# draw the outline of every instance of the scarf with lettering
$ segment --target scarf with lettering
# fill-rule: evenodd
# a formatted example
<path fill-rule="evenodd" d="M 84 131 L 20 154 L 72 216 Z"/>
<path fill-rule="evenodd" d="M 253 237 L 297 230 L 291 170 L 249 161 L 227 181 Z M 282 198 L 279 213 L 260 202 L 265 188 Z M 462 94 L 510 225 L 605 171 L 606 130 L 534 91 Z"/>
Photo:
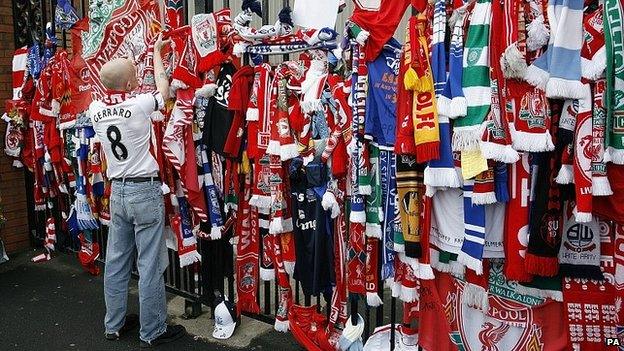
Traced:
<path fill-rule="evenodd" d="M 364 63 L 360 64 L 360 61 L 365 61 L 364 52 L 358 44 L 354 43 L 352 46 L 353 54 L 353 65 L 354 73 L 352 79 L 352 107 L 353 111 L 352 126 L 352 140 L 348 148 L 350 155 L 350 188 L 351 200 L 349 221 L 352 223 L 365 223 L 366 219 L 365 210 L 364 194 L 360 191 L 359 178 L 367 173 L 364 166 L 365 161 L 364 152 L 365 146 L 361 139 L 363 135 L 363 126 L 365 107 L 365 99 L 366 95 L 363 91 L 366 84 L 366 79 L 360 71 L 366 67 Z"/>
<path fill-rule="evenodd" d="M 471 13 L 464 52 L 464 60 L 462 80 L 462 88 L 466 97 L 467 105 L 466 116 L 457 119 L 453 127 L 453 149 L 457 151 L 477 149 L 482 135 L 482 125 L 491 107 L 490 54 L 489 50 L 490 28 L 492 18 L 491 13 L 491 0 L 477 0 Z"/>
<path fill-rule="evenodd" d="M 592 117 L 592 163 L 591 167 L 592 173 L 592 192 L 593 196 L 609 196 L 613 194 L 607 175 L 607 169 L 605 157 L 606 116 L 606 112 L 603 99 L 605 90 L 605 79 L 598 79 L 594 86 Z"/>
<path fill-rule="evenodd" d="M 384 221 L 382 204 L 381 183 L 381 175 L 379 171 L 379 157 L 380 151 L 379 147 L 371 143 L 369 146 L 370 164 L 371 194 L 366 196 L 366 237 L 381 239 L 382 235 L 381 223 Z"/>
<path fill-rule="evenodd" d="M 532 165 L 532 173 L 536 174 L 533 179 L 531 194 L 533 194 L 530 211 L 529 236 L 527 250 L 525 256 L 525 267 L 527 272 L 535 275 L 551 277 L 557 274 L 559 270 L 558 253 L 561 242 L 562 214 L 561 203 L 558 185 L 554 181 L 557 164 L 557 158 L 553 156 L 553 152 L 533 154 Z"/>
<path fill-rule="evenodd" d="M 204 190 L 210 221 L 210 238 L 213 240 L 221 239 L 224 223 L 222 216 L 221 207 L 218 196 L 217 191 L 213 177 L 209 159 L 207 153 L 207 147 L 203 144 L 199 144 L 200 151 L 200 158 L 202 174 L 199 175 L 200 183 Z"/>
<path fill-rule="evenodd" d="M 180 182 L 177 182 L 176 187 L 176 197 L 179 208 L 179 213 L 173 216 L 170 220 L 171 227 L 176 236 L 178 244 L 178 254 L 180 261 L 180 267 L 185 267 L 201 260 L 201 255 L 197 252 L 196 239 L 192 229 L 188 205 Z"/>
<path fill-rule="evenodd" d="M 567 277 L 591 279 L 604 279 L 600 270 L 600 242 L 601 236 L 609 236 L 609 223 L 596 218 L 589 222 L 585 223 L 578 223 L 575 219 L 573 212 L 574 202 L 571 201 L 564 204 L 564 210 L 562 242 L 559 255 L 560 272 Z"/>
<path fill-rule="evenodd" d="M 396 160 L 396 173 L 397 191 L 399 202 L 399 212 L 401 220 L 401 230 L 404 241 L 405 253 L 408 258 L 416 260 L 422 256 L 423 252 L 421 244 L 422 224 L 421 218 L 425 191 L 422 166 L 416 163 L 415 157 L 407 155 L 399 155 Z"/>
<path fill-rule="evenodd" d="M 406 89 L 413 91 L 412 112 L 416 153 L 416 159 L 420 163 L 439 158 L 439 145 L 440 144 L 438 114 L 436 103 L 432 69 L 429 60 L 429 44 L 426 35 L 427 20 L 423 14 L 410 18 L 408 29 L 408 38 L 410 45 L 406 46 L 410 51 L 406 53 L 405 58 L 409 67 L 404 78 L 404 84 Z"/>
<path fill-rule="evenodd" d="M 252 175 L 250 171 L 244 174 L 245 179 L 243 192 L 240 204 L 238 208 L 237 220 L 235 230 L 238 237 L 238 242 L 236 246 L 236 251 L 237 293 L 237 308 L 238 312 L 259 313 L 260 309 L 257 302 L 257 298 L 259 283 L 259 252 L 260 248 L 259 237 L 253 235 L 252 226 L 258 226 L 258 223 L 252 221 L 252 209 L 249 204 L 249 200 L 251 196 L 252 182 Z"/>
<path fill-rule="evenodd" d="M 379 169 L 381 185 L 381 206 L 383 210 L 383 221 L 381 225 L 382 244 L 381 247 L 382 252 L 381 263 L 381 279 L 385 280 L 394 275 L 394 261 L 396 252 L 393 245 L 394 235 L 394 229 L 395 221 L 400 218 L 396 218 L 397 207 L 396 198 L 397 194 L 396 175 L 396 156 L 392 151 L 384 150 L 380 150 L 379 165 Z"/>
<path fill-rule="evenodd" d="M 576 203 L 575 214 L 577 222 L 588 222 L 592 220 L 592 160 L 595 156 L 596 151 L 593 144 L 592 109 L 592 99 L 591 90 L 589 84 L 583 84 L 583 96 L 578 101 L 578 112 L 576 120 L 575 139 L 573 150 L 574 160 L 573 168 L 574 172 L 574 183 Z"/>
<path fill-rule="evenodd" d="M 484 158 L 507 163 L 515 163 L 519 158 L 518 153 L 512 148 L 511 143 L 512 143 L 508 123 L 503 109 L 506 99 L 504 91 L 505 83 L 505 79 L 500 61 L 494 58 L 501 57 L 503 50 L 502 45 L 505 39 L 504 32 L 506 28 L 504 21 L 505 17 L 503 13 L 503 4 L 499 2 L 492 2 L 492 19 L 491 28 L 498 28 L 502 30 L 496 30 L 491 33 L 490 55 L 493 59 L 490 62 L 492 68 L 491 77 L 491 108 L 486 117 L 483 134 L 480 141 L 480 148 Z"/>
<path fill-rule="evenodd" d="M 447 22 L 446 13 L 446 2 L 442 0 L 438 0 L 435 4 L 431 51 L 432 72 L 434 80 L 434 86 L 436 97 L 439 127 L 439 158 L 429 161 L 424 173 L 424 182 L 427 188 L 427 195 L 432 196 L 436 189 L 449 187 L 456 188 L 460 186 L 461 182 L 454 166 L 451 144 L 451 133 L 448 115 L 443 114 L 442 99 L 448 103 L 448 98 L 442 95 L 447 89 L 446 52 L 444 43 L 445 39 Z M 451 54 L 449 66 L 457 60 Z M 461 53 L 461 49 L 457 52 Z M 403 124 L 400 129 L 403 129 Z"/>
<path fill-rule="evenodd" d="M 606 47 L 607 61 L 606 80 L 607 78 L 605 98 L 604 99 L 607 112 L 607 140 L 606 142 L 609 158 L 613 163 L 620 164 L 624 164 L 624 118 L 622 118 L 624 111 L 624 43 L 623 32 L 624 10 L 621 1 L 613 0 L 606 0 L 604 3 L 604 28 Z"/>
<path fill-rule="evenodd" d="M 379 239 L 370 237 L 366 237 L 366 241 L 365 250 L 366 254 L 365 273 L 366 300 L 368 306 L 375 307 L 379 306 L 383 303 L 378 293 L 380 287 L 379 286 Z"/>
<path fill-rule="evenodd" d="M 348 291 L 353 294 L 366 294 L 365 279 L 366 255 L 365 240 L 365 223 L 350 222 L 349 226 L 348 259 L 347 265 L 348 269 Z"/>
<path fill-rule="evenodd" d="M 597 242 L 603 244 L 597 251 L 601 252 L 600 267 L 605 278 L 600 280 L 567 277 L 563 279 L 563 304 L 568 317 L 564 319 L 568 332 L 570 345 L 568 345 L 568 349 L 588 351 L 596 351 L 608 349 L 605 345 L 605 340 L 611 338 L 617 338 L 617 331 L 621 322 L 618 318 L 618 308 L 621 314 L 621 293 L 612 285 L 614 272 L 613 260 L 614 248 L 610 232 L 613 228 L 607 225 L 606 230 L 602 231 L 603 236 L 593 233 L 598 237 Z"/>
<path fill-rule="evenodd" d="M 290 307 L 293 305 L 293 298 L 292 289 L 290 283 L 290 278 L 285 269 L 284 262 L 284 258 L 282 254 L 283 250 L 283 242 L 280 240 L 281 236 L 269 235 L 269 236 L 272 241 L 273 253 L 272 257 L 277 277 L 277 289 L 278 296 L 276 301 L 278 305 L 276 309 L 274 328 L 277 331 L 282 332 L 286 332 L 290 329 L 290 324 L 288 319 Z"/>

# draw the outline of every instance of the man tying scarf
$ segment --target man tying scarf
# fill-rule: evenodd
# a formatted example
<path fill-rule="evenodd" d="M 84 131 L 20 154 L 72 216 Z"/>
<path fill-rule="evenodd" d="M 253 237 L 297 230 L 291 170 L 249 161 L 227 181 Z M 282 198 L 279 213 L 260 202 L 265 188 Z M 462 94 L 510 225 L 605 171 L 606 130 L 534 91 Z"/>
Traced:
<path fill-rule="evenodd" d="M 105 336 L 107 340 L 115 340 L 140 324 L 141 349 L 180 339 L 185 333 L 183 326 L 167 326 L 166 299 L 163 273 L 168 262 L 163 232 L 165 223 L 163 196 L 158 163 L 150 151 L 153 113 L 164 108 L 164 102 L 168 95 L 169 83 L 165 73 L 160 52 L 164 45 L 161 34 L 155 42 L 153 55 L 156 91 L 143 94 L 132 94 L 138 86 L 137 69 L 132 59 L 120 58 L 112 60 L 103 65 L 99 73 L 101 81 L 106 90 L 102 99 L 91 103 L 88 113 L 107 160 L 107 176 L 111 180 L 110 219 L 104 278 L 104 290 L 106 306 L 105 325 Z M 140 318 L 135 314 L 126 315 L 128 288 L 135 246 L 138 254 Z"/>

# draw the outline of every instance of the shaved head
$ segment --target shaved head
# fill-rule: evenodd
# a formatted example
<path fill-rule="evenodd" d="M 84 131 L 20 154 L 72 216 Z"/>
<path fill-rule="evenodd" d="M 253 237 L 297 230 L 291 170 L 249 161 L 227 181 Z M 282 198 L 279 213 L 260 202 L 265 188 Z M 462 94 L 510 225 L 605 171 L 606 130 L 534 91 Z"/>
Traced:
<path fill-rule="evenodd" d="M 136 67 L 132 60 L 125 58 L 117 58 L 105 63 L 100 70 L 100 79 L 103 85 L 109 90 L 124 91 L 132 91 L 138 86 L 137 77 L 137 72 Z"/>

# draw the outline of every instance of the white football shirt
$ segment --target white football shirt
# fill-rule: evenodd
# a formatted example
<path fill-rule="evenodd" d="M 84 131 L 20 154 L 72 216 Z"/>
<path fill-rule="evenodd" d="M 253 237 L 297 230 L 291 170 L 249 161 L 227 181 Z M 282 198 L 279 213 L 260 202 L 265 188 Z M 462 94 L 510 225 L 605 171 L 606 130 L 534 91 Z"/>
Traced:
<path fill-rule="evenodd" d="M 115 93 L 107 95 L 103 100 L 94 101 L 90 104 L 88 113 L 97 136 L 105 153 L 107 164 L 106 174 L 109 179 L 117 179 L 135 177 L 149 177 L 158 175 L 159 168 L 156 160 L 150 151 L 150 147 L 152 131 L 151 114 L 163 108 L 164 102 L 162 95 L 158 92 L 130 96 L 123 93 Z"/>

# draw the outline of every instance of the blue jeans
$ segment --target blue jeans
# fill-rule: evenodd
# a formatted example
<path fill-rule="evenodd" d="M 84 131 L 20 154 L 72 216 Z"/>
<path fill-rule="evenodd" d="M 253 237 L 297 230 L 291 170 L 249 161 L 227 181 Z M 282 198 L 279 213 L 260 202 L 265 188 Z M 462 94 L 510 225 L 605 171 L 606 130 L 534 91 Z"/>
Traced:
<path fill-rule="evenodd" d="M 167 312 L 166 299 L 163 273 L 168 264 L 166 247 L 164 237 L 164 210 L 163 195 L 160 182 L 155 180 L 138 183 L 113 181 L 110 202 L 110 219 L 104 278 L 104 290 L 106 307 L 105 324 L 106 333 L 114 333 L 119 331 L 125 322 L 128 294 L 128 284 L 131 277 L 135 246 L 138 253 L 137 263 L 139 275 L 140 329 L 140 340 L 150 342 L 165 332 Z"/>

